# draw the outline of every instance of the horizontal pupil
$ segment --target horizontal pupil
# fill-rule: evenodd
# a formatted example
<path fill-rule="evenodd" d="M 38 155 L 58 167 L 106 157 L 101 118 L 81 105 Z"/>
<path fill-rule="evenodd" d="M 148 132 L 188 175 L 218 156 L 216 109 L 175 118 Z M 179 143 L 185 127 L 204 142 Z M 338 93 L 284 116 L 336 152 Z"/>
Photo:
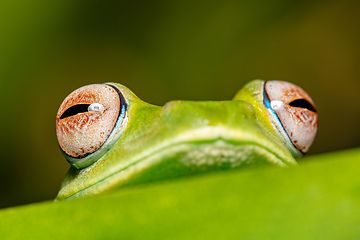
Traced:
<path fill-rule="evenodd" d="M 88 106 L 89 108 L 90 104 L 76 104 L 78 105 L 74 105 L 69 108 L 61 115 L 60 119 L 66 118 L 77 114 L 80 113 L 89 111 L 88 110 Z"/>
<path fill-rule="evenodd" d="M 311 103 L 304 99 L 297 99 L 289 103 L 290 106 L 295 107 L 304 108 L 310 111 L 317 112 L 315 108 L 313 107 Z"/>

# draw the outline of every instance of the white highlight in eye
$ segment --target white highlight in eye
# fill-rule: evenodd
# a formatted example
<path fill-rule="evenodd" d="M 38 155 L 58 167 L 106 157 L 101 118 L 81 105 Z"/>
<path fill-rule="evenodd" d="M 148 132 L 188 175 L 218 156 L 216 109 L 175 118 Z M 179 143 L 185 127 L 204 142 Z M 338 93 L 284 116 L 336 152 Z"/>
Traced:
<path fill-rule="evenodd" d="M 273 102 L 272 100 L 270 104 L 271 106 L 271 107 L 274 111 L 282 108 L 283 106 L 283 102 L 279 100 L 273 100 Z"/>
<path fill-rule="evenodd" d="M 88 111 L 99 111 L 103 109 L 103 105 L 99 103 L 93 103 L 88 107 Z"/>

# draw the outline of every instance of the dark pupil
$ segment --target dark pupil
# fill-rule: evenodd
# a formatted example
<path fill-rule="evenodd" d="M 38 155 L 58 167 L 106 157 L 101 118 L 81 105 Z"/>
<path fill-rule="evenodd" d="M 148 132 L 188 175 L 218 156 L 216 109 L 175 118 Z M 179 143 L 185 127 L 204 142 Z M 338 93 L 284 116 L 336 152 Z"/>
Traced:
<path fill-rule="evenodd" d="M 69 108 L 61 115 L 60 119 L 66 118 L 77 114 L 80 113 L 89 111 L 88 110 L 88 106 L 89 108 L 90 104 L 76 104 L 78 105 L 74 105 Z"/>
<path fill-rule="evenodd" d="M 295 107 L 304 108 L 310 111 L 317 112 L 315 108 L 313 107 L 311 103 L 304 99 L 297 99 L 289 103 L 290 106 Z"/>

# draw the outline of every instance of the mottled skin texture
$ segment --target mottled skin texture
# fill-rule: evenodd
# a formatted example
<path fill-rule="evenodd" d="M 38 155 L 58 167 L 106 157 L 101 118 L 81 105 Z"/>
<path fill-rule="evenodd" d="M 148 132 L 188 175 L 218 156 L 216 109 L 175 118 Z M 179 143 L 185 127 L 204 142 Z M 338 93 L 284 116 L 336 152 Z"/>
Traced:
<path fill-rule="evenodd" d="M 212 101 L 199 102 L 183 101 L 172 101 L 161 107 L 152 105 L 142 101 L 128 89 L 122 85 L 114 83 L 109 83 L 120 91 L 127 103 L 126 118 L 126 123 L 114 130 L 117 137 L 113 144 L 105 149 L 102 156 L 91 165 L 82 169 L 71 167 L 61 187 L 57 200 L 72 199 L 101 193 L 116 189 L 123 186 L 189 175 L 216 170 L 222 170 L 237 167 L 250 167 L 271 164 L 282 166 L 296 165 L 296 158 L 302 155 L 292 145 L 290 140 L 282 138 L 273 126 L 263 100 L 264 81 L 256 80 L 249 83 L 237 93 L 233 100 L 216 102 Z"/>
<path fill-rule="evenodd" d="M 119 105 L 120 100 L 116 90 L 109 86 L 97 84 L 92 86 L 91 88 L 83 87 L 76 90 L 69 95 L 60 106 L 56 120 L 56 131 L 60 147 L 66 154 L 75 157 L 82 157 L 97 151 L 102 146 L 109 136 L 115 125 L 120 109 Z M 91 104 L 94 103 L 99 103 L 104 107 L 98 111 L 83 112 L 66 118 L 61 118 L 62 114 L 71 107 L 78 104 Z"/>
<path fill-rule="evenodd" d="M 276 81 L 272 81 L 265 84 L 265 88 L 271 101 L 278 100 L 284 104 L 273 109 L 277 115 L 278 115 L 283 127 L 284 127 L 294 145 L 303 152 L 307 152 L 311 144 L 314 140 L 316 134 L 310 134 L 316 131 L 318 124 L 318 115 L 316 112 L 306 109 L 302 111 L 298 111 L 297 108 L 292 107 L 288 104 L 297 99 L 305 99 L 314 106 L 314 104 L 310 96 L 302 89 L 294 84 Z"/>

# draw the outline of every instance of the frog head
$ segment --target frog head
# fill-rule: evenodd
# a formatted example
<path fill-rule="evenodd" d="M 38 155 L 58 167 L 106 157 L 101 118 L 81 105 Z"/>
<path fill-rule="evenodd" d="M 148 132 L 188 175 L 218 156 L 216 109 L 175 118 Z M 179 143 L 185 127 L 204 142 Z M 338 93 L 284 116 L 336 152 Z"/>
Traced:
<path fill-rule="evenodd" d="M 82 87 L 74 91 L 64 100 L 59 109 L 56 120 L 56 131 L 61 151 L 71 166 L 57 196 L 57 200 L 71 199 L 89 196 L 113 190 L 125 186 L 141 183 L 191 175 L 199 173 L 236 168 L 246 168 L 265 165 L 292 166 L 297 164 L 296 160 L 308 151 L 316 135 L 318 116 L 313 102 L 308 94 L 298 86 L 287 82 L 254 80 L 246 85 L 229 101 L 171 101 L 160 107 L 142 101 L 136 95 L 123 85 L 116 83 L 95 84 Z"/>

